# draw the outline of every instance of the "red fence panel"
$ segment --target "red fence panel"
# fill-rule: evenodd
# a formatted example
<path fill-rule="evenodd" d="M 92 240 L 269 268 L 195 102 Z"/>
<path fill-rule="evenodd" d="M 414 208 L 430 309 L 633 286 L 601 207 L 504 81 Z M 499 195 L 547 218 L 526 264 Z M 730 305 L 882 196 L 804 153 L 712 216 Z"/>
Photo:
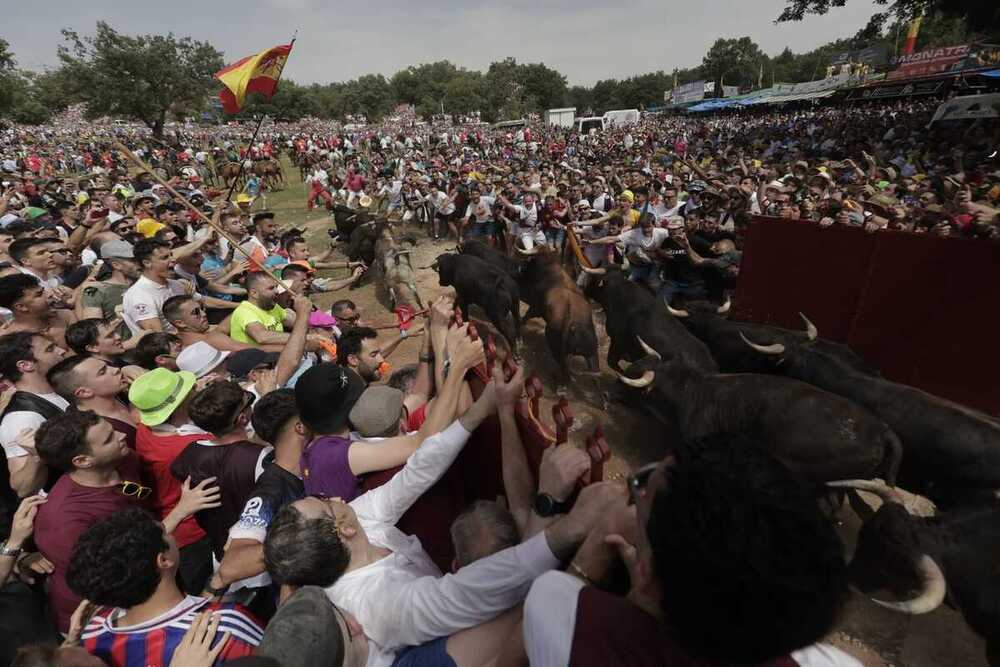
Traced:
<path fill-rule="evenodd" d="M 1000 353 L 995 349 L 1000 325 L 1000 244 L 987 241 L 944 238 L 893 232 L 868 234 L 857 228 L 820 228 L 815 223 L 759 218 L 748 229 L 734 309 L 734 318 L 792 328 L 801 327 L 798 312 L 805 312 L 825 338 L 847 343 L 890 378 L 993 414 L 1000 414 Z"/>

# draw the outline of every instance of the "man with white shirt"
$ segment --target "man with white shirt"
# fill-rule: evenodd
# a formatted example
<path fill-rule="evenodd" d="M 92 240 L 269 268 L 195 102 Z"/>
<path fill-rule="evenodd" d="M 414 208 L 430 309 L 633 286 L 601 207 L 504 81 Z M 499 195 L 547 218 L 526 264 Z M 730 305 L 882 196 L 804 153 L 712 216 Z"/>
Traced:
<path fill-rule="evenodd" d="M 20 436 L 27 430 L 32 435 L 47 420 L 65 411 L 69 406 L 68 402 L 56 393 L 46 378 L 46 373 L 64 357 L 65 351 L 57 346 L 48 338 L 32 332 L 17 332 L 0 337 L 0 374 L 13 383 L 16 391 L 0 417 L 0 443 L 3 447 L 10 476 L 10 485 L 22 498 L 38 491 L 46 481 L 46 468 L 35 453 L 26 448 Z"/>
<path fill-rule="evenodd" d="M 831 522 L 818 509 L 814 493 L 755 443 L 740 435 L 721 434 L 673 445 L 671 455 L 638 470 L 627 479 L 632 506 L 607 504 L 603 526 L 590 535 L 574 557 L 567 572 L 550 572 L 536 579 L 524 605 L 523 634 L 526 656 L 532 667 L 645 666 L 760 664 L 787 667 L 861 667 L 855 659 L 832 647 L 815 644 L 831 630 L 847 597 L 847 574 L 842 545 Z M 605 592 L 596 585 L 620 557 L 629 571 L 630 589 L 625 597 Z"/>
<path fill-rule="evenodd" d="M 516 206 L 501 195 L 498 199 L 504 207 L 514 215 L 514 228 L 512 232 L 516 240 L 519 240 L 525 250 L 532 250 L 536 243 L 542 245 L 546 243 L 545 235 L 538 223 L 540 211 L 533 192 L 525 192 L 523 196 L 523 203 Z"/>
<path fill-rule="evenodd" d="M 170 244 L 153 239 L 143 239 L 133 246 L 133 258 L 141 270 L 141 275 L 124 294 L 122 318 L 133 335 L 138 335 L 144 331 L 160 331 L 173 333 L 175 330 L 162 314 L 163 303 L 172 296 L 189 293 L 189 286 L 173 278 L 174 272 Z M 198 294 L 193 294 L 194 298 L 199 299 Z"/>
<path fill-rule="evenodd" d="M 349 504 L 337 499 L 306 498 L 283 508 L 270 524 L 264 546 L 265 560 L 272 578 L 282 585 L 283 598 L 300 586 L 323 585 L 334 604 L 350 614 L 345 622 L 351 641 L 343 664 L 383 667 L 393 664 L 397 652 L 415 664 L 481 664 L 484 656 L 500 654 L 517 622 L 517 613 L 503 613 L 521 602 L 533 578 L 556 567 L 576 550 L 604 505 L 622 491 L 613 484 L 598 484 L 585 488 L 571 513 L 523 543 L 474 562 L 443 577 L 415 537 L 405 535 L 394 526 L 414 502 L 441 477 L 459 453 L 473 430 L 494 411 L 495 387 L 491 383 L 472 407 L 446 430 L 428 439 L 411 455 L 403 469 L 386 484 L 361 495 Z"/>
<path fill-rule="evenodd" d="M 461 221 L 460 240 L 471 238 L 492 238 L 494 221 L 492 209 L 495 199 L 491 196 L 484 196 L 477 186 L 470 189 L 470 202 Z"/>

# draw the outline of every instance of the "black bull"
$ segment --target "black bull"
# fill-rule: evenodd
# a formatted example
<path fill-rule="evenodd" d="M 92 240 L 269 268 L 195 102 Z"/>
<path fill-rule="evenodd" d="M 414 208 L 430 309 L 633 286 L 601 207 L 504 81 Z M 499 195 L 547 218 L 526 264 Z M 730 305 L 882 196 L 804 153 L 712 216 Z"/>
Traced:
<path fill-rule="evenodd" d="M 621 379 L 628 385 L 646 390 L 653 410 L 665 413 L 666 421 L 676 425 L 683 437 L 692 438 L 727 432 L 744 434 L 766 447 L 767 451 L 804 480 L 822 482 L 848 477 L 865 478 L 881 475 L 892 485 L 900 462 L 901 448 L 898 439 L 883 422 L 863 408 L 846 399 L 792 379 L 766 375 L 705 373 L 675 361 L 667 363 L 655 358 L 650 348 L 651 355 L 631 366 Z"/>
<path fill-rule="evenodd" d="M 470 318 L 468 310 L 471 304 L 477 304 L 483 309 L 495 327 L 510 341 L 516 341 L 520 325 L 519 310 L 519 291 L 516 281 L 505 273 L 496 269 L 477 257 L 447 253 L 438 256 L 435 261 L 440 286 L 452 286 L 456 291 L 457 302 L 466 321 Z"/>
<path fill-rule="evenodd" d="M 639 285 L 626 279 L 620 271 L 607 272 L 603 269 L 584 269 L 592 275 L 588 291 L 593 298 L 601 304 L 605 312 L 605 325 L 610 341 L 607 360 L 609 368 L 618 369 L 620 360 L 636 361 L 647 354 L 637 341 L 641 339 L 665 360 L 678 361 L 691 368 L 706 372 L 713 372 L 719 370 L 707 346 L 692 335 L 666 310 L 655 296 Z"/>
<path fill-rule="evenodd" d="M 478 241 L 462 243 L 460 250 L 463 256 L 474 256 L 517 280 L 521 299 L 530 307 L 524 318 L 542 317 L 546 323 L 545 334 L 547 343 L 564 379 L 569 377 L 568 358 L 575 355 L 584 357 L 591 372 L 598 369 L 597 351 L 598 344 L 591 306 L 583 292 L 560 264 L 558 255 L 541 249 L 519 262 Z"/>
<path fill-rule="evenodd" d="M 883 420 L 900 438 L 905 451 L 898 481 L 902 486 L 941 502 L 952 504 L 979 496 L 987 496 L 1000 487 L 1000 420 L 915 388 L 860 371 L 814 341 L 806 340 L 786 344 L 760 345 L 748 338 L 747 347 L 771 363 L 774 372 L 797 379 L 849 399 L 866 408 Z"/>
<path fill-rule="evenodd" d="M 995 564 L 1000 560 L 1000 508 L 990 507 L 962 510 L 945 516 L 925 517 L 910 516 L 899 493 L 876 482 L 853 480 L 830 484 L 842 488 L 853 488 L 873 492 L 883 499 L 883 505 L 863 524 L 849 569 L 849 575 L 854 585 L 865 593 L 885 588 L 904 600 L 900 602 L 874 601 L 880 605 L 909 614 L 928 613 L 945 601 L 960 611 L 971 628 L 987 640 L 987 658 L 992 667 L 1000 667 L 1000 575 Z"/>

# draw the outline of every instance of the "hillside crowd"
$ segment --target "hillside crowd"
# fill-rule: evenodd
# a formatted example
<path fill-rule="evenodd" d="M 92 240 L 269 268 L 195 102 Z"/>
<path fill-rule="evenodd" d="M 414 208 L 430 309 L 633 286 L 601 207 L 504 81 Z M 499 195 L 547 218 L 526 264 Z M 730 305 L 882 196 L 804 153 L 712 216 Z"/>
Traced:
<path fill-rule="evenodd" d="M 404 111 L 380 123 L 349 128 L 322 121 L 268 124 L 251 146 L 249 126 L 172 126 L 161 140 L 127 124 L 95 124 L 69 116 L 49 126 L 0 128 L 0 374 L 4 383 L 0 436 L 7 462 L 0 472 L 0 662 L 18 665 L 444 665 L 857 665 L 853 658 L 820 642 L 833 625 L 847 595 L 840 539 L 807 490 L 771 457 L 726 435 L 698 440 L 616 482 L 586 483 L 590 457 L 568 443 L 547 449 L 536 474 L 524 455 L 516 412 L 525 387 L 521 368 L 474 380 L 485 354 L 444 296 L 418 322 L 386 337 L 348 297 L 317 310 L 310 295 L 350 288 L 368 267 L 344 259 L 335 247 L 313 256 L 301 229 L 290 229 L 266 207 L 267 193 L 283 184 L 251 169 L 257 163 L 288 157 L 301 173 L 285 168 L 285 187 L 302 177 L 310 194 L 302 206 L 345 206 L 422 224 L 431 240 L 482 238 L 512 254 L 544 245 L 596 267 L 617 263 L 666 302 L 720 297 L 738 279 L 745 229 L 758 214 L 818 224 L 996 241 L 1000 236 L 1000 125 L 995 120 L 929 125 L 936 101 L 905 101 L 892 104 L 754 112 L 711 118 L 646 116 L 637 124 L 584 134 L 531 122 L 518 126 L 423 124 Z M 427 505 L 464 475 L 488 476 L 504 489 L 503 501 L 464 489 L 461 512 L 430 514 L 445 549 L 435 549 L 397 527 L 411 509 Z M 487 427 L 497 430 L 502 467 L 474 470 L 462 449 Z M 409 336 L 420 339 L 419 363 L 392 370 L 386 359 Z M 243 161 L 249 174 L 229 202 L 219 170 Z M 111 144 L 120 140 L 150 165 L 153 173 L 137 169 Z"/>

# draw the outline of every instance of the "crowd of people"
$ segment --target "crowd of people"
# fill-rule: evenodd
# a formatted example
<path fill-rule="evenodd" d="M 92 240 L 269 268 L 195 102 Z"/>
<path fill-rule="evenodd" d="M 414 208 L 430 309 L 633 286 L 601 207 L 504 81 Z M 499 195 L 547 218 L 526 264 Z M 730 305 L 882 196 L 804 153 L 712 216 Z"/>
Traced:
<path fill-rule="evenodd" d="M 248 147 L 249 128 L 176 126 L 160 141 L 123 124 L 0 129 L 0 371 L 4 384 L 0 436 L 6 458 L 0 497 L 0 661 L 21 665 L 368 665 L 856 665 L 854 658 L 819 642 L 835 624 L 847 593 L 842 544 L 807 489 L 776 461 L 733 435 L 686 442 L 619 482 L 586 483 L 590 457 L 569 443 L 547 449 L 537 472 L 528 466 L 515 412 L 523 392 L 523 369 L 472 382 L 485 350 L 455 318 L 452 298 L 437 298 L 421 323 L 388 337 L 367 326 L 356 304 L 345 297 L 320 310 L 311 296 L 356 285 L 368 267 L 345 259 L 335 246 L 313 257 L 302 230 L 288 228 L 262 205 L 269 186 L 252 178 L 230 202 L 214 174 L 221 164 L 289 156 L 305 173 L 309 207 L 340 204 L 424 225 L 430 238 L 481 238 L 506 250 L 563 252 L 593 266 L 618 264 L 666 301 L 717 297 L 738 279 L 744 232 L 756 214 L 853 227 L 987 239 L 1000 237 L 1000 170 L 997 123 L 927 125 L 934 103 L 908 102 L 880 106 L 824 107 L 708 118 L 650 116 L 635 125 L 586 134 L 529 123 L 519 128 L 419 123 L 406 113 L 352 131 L 319 121 L 275 125 Z M 465 493 L 462 512 L 433 514 L 431 530 L 448 536 L 449 563 L 398 525 L 412 507 L 429 504 L 458 468 L 467 440 L 498 427 L 501 467 L 465 473 L 495 478 L 505 491 L 501 500 Z M 420 337 L 419 361 L 391 373 L 386 358 L 408 337 Z M 122 141 L 151 164 L 152 173 L 133 167 L 111 142 Z"/>

